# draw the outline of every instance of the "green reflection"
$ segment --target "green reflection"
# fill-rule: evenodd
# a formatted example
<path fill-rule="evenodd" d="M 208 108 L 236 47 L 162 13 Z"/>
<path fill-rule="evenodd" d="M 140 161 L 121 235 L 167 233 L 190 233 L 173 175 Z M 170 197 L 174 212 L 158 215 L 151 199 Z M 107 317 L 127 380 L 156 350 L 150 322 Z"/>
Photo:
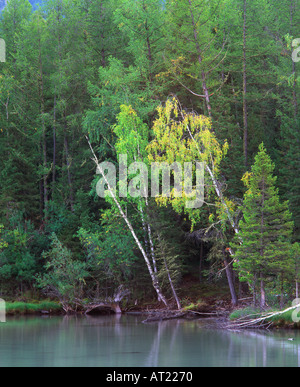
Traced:
<path fill-rule="evenodd" d="M 32 317 L 8 318 L 6 323 L 0 324 L 0 367 L 11 367 L 15 366 L 24 367 L 136 367 L 140 366 L 157 367 L 183 366 L 202 367 L 216 366 L 225 367 L 237 367 L 300 366 L 300 333 L 293 331 L 249 331 L 235 332 L 217 329 L 214 320 L 197 320 L 193 321 L 179 320 L 164 321 L 159 323 L 147 324 L 142 323 L 143 317 L 126 316 L 52 317 Z"/>

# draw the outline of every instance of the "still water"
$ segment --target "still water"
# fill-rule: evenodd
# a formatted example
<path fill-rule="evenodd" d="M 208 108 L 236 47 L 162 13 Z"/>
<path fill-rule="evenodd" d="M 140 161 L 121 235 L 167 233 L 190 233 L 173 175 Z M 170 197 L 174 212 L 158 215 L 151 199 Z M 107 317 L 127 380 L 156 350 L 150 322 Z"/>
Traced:
<path fill-rule="evenodd" d="M 172 320 L 148 324 L 142 324 L 143 317 L 124 315 L 122 316 L 52 317 L 8 318 L 6 323 L 0 323 L 0 367 L 7 367 L 158 367 L 206 367 L 213 366 L 226 367 L 251 366 L 300 367 L 300 332 L 288 331 L 277 331 L 273 332 L 259 331 L 249 331 L 235 332 L 217 329 L 214 320 Z"/>

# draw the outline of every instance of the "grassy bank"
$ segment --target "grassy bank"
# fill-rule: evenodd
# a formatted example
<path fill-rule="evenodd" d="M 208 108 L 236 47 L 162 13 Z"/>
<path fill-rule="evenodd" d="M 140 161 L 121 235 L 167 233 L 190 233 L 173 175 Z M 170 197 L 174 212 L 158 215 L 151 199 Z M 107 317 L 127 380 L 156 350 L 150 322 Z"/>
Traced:
<path fill-rule="evenodd" d="M 40 302 L 7 302 L 6 305 L 6 314 L 9 315 L 21 315 L 34 314 L 51 313 L 55 314 L 63 312 L 62 311 L 61 305 L 57 302 L 51 301 L 44 301 Z"/>
<path fill-rule="evenodd" d="M 289 328 L 300 329 L 300 322 L 295 322 L 293 319 L 295 315 L 294 316 L 294 311 L 288 311 L 278 316 L 276 316 L 270 319 L 270 321 L 272 321 L 274 326 L 280 328 Z"/>

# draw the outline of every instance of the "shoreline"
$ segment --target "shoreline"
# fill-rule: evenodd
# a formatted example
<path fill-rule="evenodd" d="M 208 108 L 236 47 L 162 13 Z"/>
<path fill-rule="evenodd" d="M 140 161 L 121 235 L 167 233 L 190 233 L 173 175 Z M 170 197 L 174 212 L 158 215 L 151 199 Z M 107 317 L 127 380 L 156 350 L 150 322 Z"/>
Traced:
<path fill-rule="evenodd" d="M 135 308 L 133 307 L 121 310 L 121 315 L 146 316 L 142 323 L 152 323 L 174 319 L 197 320 L 197 319 L 214 318 L 220 320 L 220 328 L 225 329 L 234 329 L 235 323 L 240 319 L 236 318 L 230 318 L 232 313 L 244 308 L 216 308 L 213 306 L 204 310 L 191 310 L 188 308 L 183 308 L 179 310 L 163 308 L 152 305 L 152 308 L 148 306 Z M 7 302 L 6 315 L 10 317 L 45 316 L 65 316 L 101 315 L 116 314 L 109 310 L 99 310 L 93 313 L 86 313 L 82 310 L 70 313 L 66 313 L 59 302 L 46 300 L 38 302 Z M 267 322 L 266 325 L 269 330 L 283 329 L 286 330 L 300 330 L 300 323 L 291 321 L 290 315 L 288 316 L 282 316 L 278 319 L 271 322 Z M 258 327 L 250 327 L 242 329 L 258 329 Z M 261 326 L 262 329 L 266 329 L 266 327 Z"/>

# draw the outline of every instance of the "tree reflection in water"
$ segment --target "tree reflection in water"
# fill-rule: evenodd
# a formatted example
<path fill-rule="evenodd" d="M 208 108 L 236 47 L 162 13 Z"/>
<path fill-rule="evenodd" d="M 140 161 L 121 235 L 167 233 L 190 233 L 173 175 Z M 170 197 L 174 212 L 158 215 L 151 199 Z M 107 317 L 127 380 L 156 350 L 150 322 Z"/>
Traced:
<path fill-rule="evenodd" d="M 207 367 L 211 366 L 226 367 L 278 367 L 289 366 L 300 367 L 300 333 L 295 331 L 231 331 L 218 328 L 212 319 L 195 320 L 191 321 L 183 320 L 172 320 L 153 323 L 143 324 L 141 316 L 116 315 L 96 316 L 80 316 L 52 317 L 8 318 L 6 323 L 0 324 L 0 366 L 37 366 L 50 367 L 54 366 L 85 367 L 194 367 Z"/>

